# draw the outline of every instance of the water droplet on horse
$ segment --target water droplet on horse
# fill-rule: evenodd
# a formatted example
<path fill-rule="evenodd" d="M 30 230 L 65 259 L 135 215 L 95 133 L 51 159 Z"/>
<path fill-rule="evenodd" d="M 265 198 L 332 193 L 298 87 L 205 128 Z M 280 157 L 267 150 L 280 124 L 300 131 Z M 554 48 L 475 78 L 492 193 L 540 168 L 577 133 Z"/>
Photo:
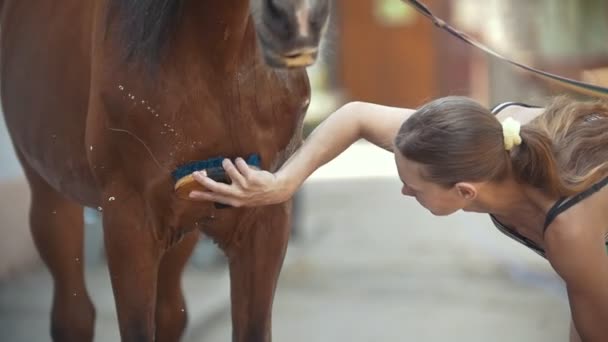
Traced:
<path fill-rule="evenodd" d="M 185 312 L 185 309 L 183 308 L 182 307 L 181 312 Z"/>
<path fill-rule="evenodd" d="M 90 147 L 90 151 L 93 151 L 93 146 L 91 145 Z"/>
<path fill-rule="evenodd" d="M 98 209 L 97 210 L 100 212 L 104 211 L 102 210 L 104 209 L 100 206 L 96 208 Z"/>
<path fill-rule="evenodd" d="M 75 258 L 75 261 L 78 262 L 81 260 L 79 258 Z"/>
<path fill-rule="evenodd" d="M 125 88 L 121 85 L 119 85 L 118 87 L 122 92 L 124 89 Z"/>
<path fill-rule="evenodd" d="M 112 196 L 108 198 L 108 201 L 113 201 L 116 199 L 114 198 L 116 197 Z"/>
<path fill-rule="evenodd" d="M 159 117 L 159 114 L 155 114 L 155 117 Z"/>
<path fill-rule="evenodd" d="M 73 293 L 74 298 L 76 295 L 77 297 L 77 293 Z"/>
<path fill-rule="evenodd" d="M 56 210 L 53 210 L 52 213 L 54 215 L 57 213 Z"/>

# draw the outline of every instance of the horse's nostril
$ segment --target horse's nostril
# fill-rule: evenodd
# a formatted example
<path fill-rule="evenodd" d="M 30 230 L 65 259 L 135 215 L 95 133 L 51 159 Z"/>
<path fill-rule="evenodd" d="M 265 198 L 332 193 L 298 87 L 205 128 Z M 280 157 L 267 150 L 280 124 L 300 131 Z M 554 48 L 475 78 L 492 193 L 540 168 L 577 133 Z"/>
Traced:
<path fill-rule="evenodd" d="M 267 0 L 266 2 L 266 6 L 269 12 L 273 18 L 276 18 L 287 17 L 287 13 L 272 0 Z"/>

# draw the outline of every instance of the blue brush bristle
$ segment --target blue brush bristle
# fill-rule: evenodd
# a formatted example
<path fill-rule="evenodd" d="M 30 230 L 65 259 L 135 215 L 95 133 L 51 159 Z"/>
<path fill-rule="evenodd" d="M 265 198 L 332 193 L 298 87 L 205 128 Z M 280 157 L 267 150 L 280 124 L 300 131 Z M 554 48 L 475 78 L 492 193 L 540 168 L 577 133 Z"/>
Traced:
<path fill-rule="evenodd" d="M 225 157 L 216 157 L 205 160 L 190 162 L 190 163 L 183 165 L 178 168 L 171 173 L 172 178 L 176 181 L 182 178 L 191 174 L 196 171 L 205 170 L 215 168 L 222 168 L 222 162 Z M 260 156 L 257 154 L 253 154 L 246 158 L 246 163 L 252 166 L 260 167 Z"/>

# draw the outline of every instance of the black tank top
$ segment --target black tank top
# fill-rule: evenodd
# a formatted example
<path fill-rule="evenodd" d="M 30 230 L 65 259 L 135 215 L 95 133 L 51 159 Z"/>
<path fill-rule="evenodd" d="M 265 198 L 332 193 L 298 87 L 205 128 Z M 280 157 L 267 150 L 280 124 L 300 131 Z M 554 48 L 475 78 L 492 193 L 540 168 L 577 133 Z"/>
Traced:
<path fill-rule="evenodd" d="M 582 192 L 571 197 L 561 198 L 552 206 L 548 212 L 544 223 L 543 234 L 556 217 L 561 213 L 588 197 L 598 191 L 603 187 L 608 184 L 608 176 L 601 181 Z M 500 222 L 494 215 L 490 214 L 490 217 L 495 226 L 504 234 L 521 243 L 540 255 L 546 258 L 545 251 L 534 242 L 514 230 L 509 228 Z M 514 105 L 530 108 L 540 108 L 538 107 L 516 102 L 508 102 L 497 105 L 492 109 L 492 113 L 495 115 L 505 108 Z M 606 249 L 608 254 L 608 233 L 605 237 L 606 243 Z"/>

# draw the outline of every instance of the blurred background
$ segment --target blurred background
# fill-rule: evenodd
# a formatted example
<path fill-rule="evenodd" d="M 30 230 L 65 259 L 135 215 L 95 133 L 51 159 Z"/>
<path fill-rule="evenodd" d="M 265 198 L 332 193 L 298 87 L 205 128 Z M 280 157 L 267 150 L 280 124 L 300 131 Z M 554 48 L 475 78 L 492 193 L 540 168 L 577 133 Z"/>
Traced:
<path fill-rule="evenodd" d="M 411 199 L 402 197 L 391 154 L 360 141 L 335 160 L 317 171 L 296 196 L 292 239 L 277 290 L 273 314 L 273 329 L 275 341 L 544 341 L 567 341 L 569 310 L 562 282 L 556 277 L 546 261 L 497 232 L 486 216 L 462 213 L 445 218 L 434 217 Z M 306 133 L 345 102 L 356 100 L 413 108 L 441 95 L 469 95 L 489 107 L 504 101 L 518 101 L 543 106 L 552 95 L 567 92 L 563 88 L 486 55 L 439 29 L 399 0 L 334 0 L 333 16 L 324 45 L 323 59 L 308 71 L 313 85 L 312 102 L 306 120 Z M 509 58 L 550 72 L 608 87 L 608 3 L 603 0 L 428 0 L 424 2 L 437 15 Z M 27 225 L 28 189 L 3 124 L 0 131 L 0 341 L 47 341 L 52 283 L 33 246 Z M 201 240 L 183 280 L 190 307 L 190 323 L 186 341 L 230 341 L 229 285 L 225 261 L 212 243 Z M 118 341 L 118 334 L 112 296 L 103 254 L 100 218 L 95 210 L 86 210 L 86 257 L 88 286 L 98 309 L 96 341 Z"/>

